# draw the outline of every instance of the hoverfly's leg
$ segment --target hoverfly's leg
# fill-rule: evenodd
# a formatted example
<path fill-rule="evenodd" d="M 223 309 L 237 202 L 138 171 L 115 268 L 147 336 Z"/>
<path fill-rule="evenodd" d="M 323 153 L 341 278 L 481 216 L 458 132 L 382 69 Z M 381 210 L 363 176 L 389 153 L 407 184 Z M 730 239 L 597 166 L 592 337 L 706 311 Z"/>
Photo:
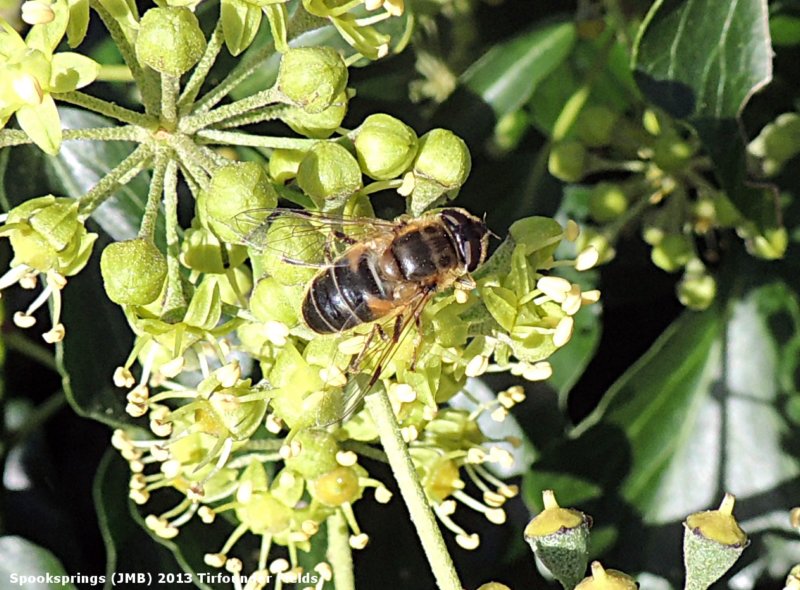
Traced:
<path fill-rule="evenodd" d="M 419 356 L 419 352 L 422 344 L 421 315 L 424 307 L 420 306 L 414 312 L 414 320 L 416 328 L 417 328 L 412 347 L 413 352 L 412 353 L 411 362 L 409 367 L 410 371 L 415 371 L 417 361 Z"/>
<path fill-rule="evenodd" d="M 382 340 L 385 335 L 385 333 L 379 324 L 374 324 L 367 337 L 361 350 L 350 362 L 348 366 L 348 372 L 355 372 L 363 361 L 366 354 L 370 347 L 372 342 L 377 334 L 381 335 Z"/>
<path fill-rule="evenodd" d="M 287 264 L 295 266 L 318 269 L 325 268 L 330 265 L 326 262 L 324 263 L 316 262 L 310 262 L 292 258 L 285 256 L 281 256 L 281 261 Z"/>

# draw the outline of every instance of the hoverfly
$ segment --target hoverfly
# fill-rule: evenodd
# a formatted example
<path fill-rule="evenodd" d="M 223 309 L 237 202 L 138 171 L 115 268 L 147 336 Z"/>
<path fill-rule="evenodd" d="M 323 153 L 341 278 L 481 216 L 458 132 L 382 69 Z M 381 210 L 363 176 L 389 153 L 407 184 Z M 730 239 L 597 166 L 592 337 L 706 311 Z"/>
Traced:
<path fill-rule="evenodd" d="M 315 276 L 306 285 L 300 308 L 303 321 L 310 330 L 321 335 L 345 333 L 363 325 L 373 325 L 363 349 L 351 363 L 352 370 L 368 357 L 373 361 L 373 370 L 365 385 L 358 387 L 347 402 L 344 418 L 351 413 L 380 377 L 392 355 L 412 324 L 419 326 L 421 313 L 433 296 L 453 286 L 468 291 L 476 286 L 470 275 L 486 260 L 490 232 L 483 220 L 460 208 L 444 208 L 416 218 L 403 216 L 393 221 L 366 217 L 335 216 L 322 213 L 279 208 L 271 210 L 243 212 L 244 223 L 255 223 L 266 214 L 267 218 L 245 236 L 243 242 L 253 248 L 278 250 L 284 263 L 316 268 Z M 286 244 L 294 236 L 290 230 L 288 237 L 270 241 L 267 229 L 278 220 L 297 228 L 295 232 L 327 231 L 329 237 L 324 248 L 326 253 L 324 262 L 316 263 L 295 259 Z M 394 327 L 389 335 L 384 328 L 393 321 Z"/>

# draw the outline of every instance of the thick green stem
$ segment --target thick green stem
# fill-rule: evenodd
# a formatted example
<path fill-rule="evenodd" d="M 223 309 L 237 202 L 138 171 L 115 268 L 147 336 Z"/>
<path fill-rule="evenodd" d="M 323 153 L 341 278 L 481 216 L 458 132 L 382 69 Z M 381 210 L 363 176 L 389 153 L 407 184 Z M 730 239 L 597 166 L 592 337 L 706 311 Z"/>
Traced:
<path fill-rule="evenodd" d="M 151 155 L 150 149 L 146 146 L 140 145 L 119 164 L 99 180 L 96 185 L 80 198 L 80 213 L 83 217 L 87 217 L 103 202 L 109 197 L 121 186 L 129 182 L 145 167 Z"/>
<path fill-rule="evenodd" d="M 381 442 L 404 501 L 407 507 L 440 590 L 462 590 L 462 586 L 433 513 L 423 490 L 385 389 L 381 388 L 366 397 L 366 404 L 380 434 Z"/>
<path fill-rule="evenodd" d="M 164 186 L 164 179 L 169 158 L 166 149 L 159 149 L 155 154 L 154 166 L 148 194 L 148 198 L 138 234 L 138 238 L 145 238 L 151 240 L 154 238 L 157 218 Z"/>
<path fill-rule="evenodd" d="M 180 78 L 169 74 L 161 73 L 161 122 L 168 130 L 172 131 L 176 129 L 177 125 L 177 105 L 178 95 L 180 88 Z"/>
<path fill-rule="evenodd" d="M 179 260 L 180 248 L 179 235 L 177 178 L 177 160 L 170 158 L 167 163 L 164 178 L 164 198 L 167 250 L 167 290 L 162 315 L 166 319 L 173 318 L 177 320 L 183 317 L 187 304 L 183 289 Z"/>
<path fill-rule="evenodd" d="M 249 112 L 277 102 L 278 94 L 274 88 L 269 88 L 246 98 L 225 105 L 211 111 L 189 116 L 181 121 L 181 130 L 185 133 L 191 134 L 200 129 L 203 129 L 233 117 L 239 116 Z"/>
<path fill-rule="evenodd" d="M 178 101 L 178 110 L 183 115 L 187 114 L 190 110 L 211 68 L 215 62 L 217 56 L 224 42 L 224 36 L 222 28 L 222 19 L 218 20 L 214 30 L 209 40 L 204 53 L 200 60 L 194 69 L 190 78 L 186 84 L 182 93 Z"/>
<path fill-rule="evenodd" d="M 259 147 L 278 149 L 287 149 L 306 150 L 313 146 L 319 140 L 312 139 L 264 136 L 258 136 L 244 133 L 214 130 L 206 130 L 197 132 L 196 136 L 201 139 L 205 140 L 209 143 Z"/>
<path fill-rule="evenodd" d="M 213 127 L 221 129 L 233 127 L 240 127 L 267 121 L 278 119 L 285 110 L 292 107 L 281 104 L 273 104 L 260 109 L 227 119 Z"/>
<path fill-rule="evenodd" d="M 353 569 L 352 553 L 349 543 L 349 529 L 345 518 L 341 511 L 335 511 L 327 520 L 327 558 L 333 568 L 333 580 L 335 590 L 355 590 L 355 583 Z"/>
<path fill-rule="evenodd" d="M 134 111 L 95 97 L 79 91 L 73 91 L 52 95 L 56 100 L 65 102 L 79 106 L 111 118 L 130 124 L 150 128 L 155 126 L 155 120 L 145 114 Z"/>
<path fill-rule="evenodd" d="M 142 95 L 142 100 L 147 113 L 156 114 L 158 106 L 158 88 L 152 71 L 146 71 L 139 63 L 132 46 L 120 24 L 106 9 L 98 0 L 90 0 L 90 6 L 97 12 L 111 36 L 123 59 L 130 69 L 132 75 Z"/>
<path fill-rule="evenodd" d="M 204 189 L 207 187 L 210 175 L 215 171 L 217 167 L 216 163 L 205 154 L 200 147 L 189 138 L 183 135 L 177 134 L 172 138 L 171 145 L 177 154 L 182 165 L 189 170 L 197 183 Z"/>

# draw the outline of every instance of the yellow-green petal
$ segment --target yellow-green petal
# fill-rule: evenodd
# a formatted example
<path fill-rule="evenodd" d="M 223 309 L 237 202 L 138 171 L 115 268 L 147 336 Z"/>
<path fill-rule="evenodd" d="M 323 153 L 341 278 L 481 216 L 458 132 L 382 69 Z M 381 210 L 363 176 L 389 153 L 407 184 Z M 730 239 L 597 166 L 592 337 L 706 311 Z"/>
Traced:
<path fill-rule="evenodd" d="M 89 57 L 73 52 L 62 52 L 54 55 L 51 63 L 50 86 L 50 91 L 55 93 L 64 92 L 69 92 L 87 85 L 95 80 L 100 70 L 100 65 Z"/>
<path fill-rule="evenodd" d="M 54 101 L 50 94 L 45 94 L 40 105 L 24 105 L 16 113 L 17 121 L 22 129 L 40 149 L 51 155 L 56 155 L 59 151 L 62 139 L 62 133 L 59 115 Z"/>

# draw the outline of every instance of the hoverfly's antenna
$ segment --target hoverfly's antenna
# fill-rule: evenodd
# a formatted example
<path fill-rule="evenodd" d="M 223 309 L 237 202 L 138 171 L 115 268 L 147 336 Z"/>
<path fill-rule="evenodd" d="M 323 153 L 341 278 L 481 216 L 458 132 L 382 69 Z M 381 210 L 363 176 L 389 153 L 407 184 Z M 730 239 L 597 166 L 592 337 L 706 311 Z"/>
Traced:
<path fill-rule="evenodd" d="M 488 235 L 496 239 L 501 239 L 499 235 L 498 235 L 489 228 L 486 224 L 486 218 L 487 214 L 485 211 L 482 220 L 486 229 Z"/>

